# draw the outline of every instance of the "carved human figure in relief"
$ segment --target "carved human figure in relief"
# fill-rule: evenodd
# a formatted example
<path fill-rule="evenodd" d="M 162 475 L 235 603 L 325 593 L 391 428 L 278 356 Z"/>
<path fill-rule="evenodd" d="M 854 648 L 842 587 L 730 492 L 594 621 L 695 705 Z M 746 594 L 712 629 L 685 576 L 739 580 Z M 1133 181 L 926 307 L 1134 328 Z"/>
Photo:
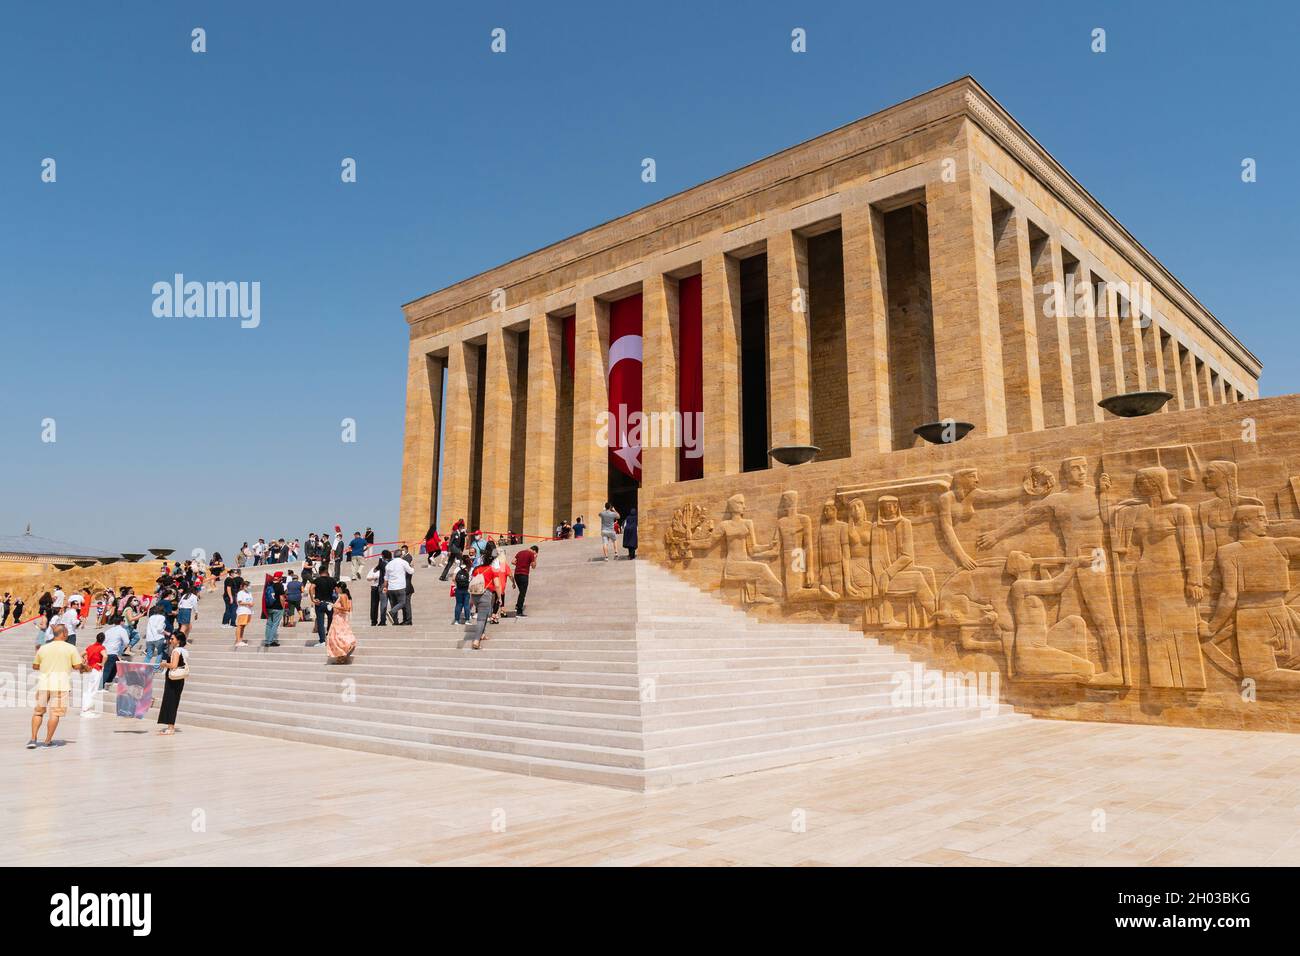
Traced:
<path fill-rule="evenodd" d="M 1202 557 L 1207 566 L 1213 566 L 1218 548 L 1233 542 L 1234 515 L 1239 506 L 1248 505 L 1264 506 L 1259 498 L 1239 495 L 1238 486 L 1238 470 L 1235 462 L 1224 460 L 1215 460 L 1206 465 L 1202 475 L 1202 484 L 1215 496 L 1199 503 L 1196 507 L 1197 522 L 1202 536 Z"/>
<path fill-rule="evenodd" d="M 774 603 L 782 592 L 782 585 L 765 562 L 757 559 L 771 556 L 769 551 L 758 549 L 753 523 L 746 515 L 744 495 L 736 494 L 727 500 L 724 518 L 710 540 L 710 546 L 721 540 L 723 544 L 722 584 L 740 585 L 743 599 L 750 603 Z"/>
<path fill-rule="evenodd" d="M 955 522 L 965 522 L 973 518 L 976 504 L 997 504 L 1018 499 L 1024 493 L 1038 494 L 1041 469 L 1031 469 L 1023 488 L 988 490 L 979 487 L 980 476 L 977 468 L 961 468 L 954 472 L 951 488 L 940 495 L 938 501 L 938 522 L 941 536 L 959 567 L 965 570 L 974 570 L 978 565 L 961 543 L 956 532 Z"/>
<path fill-rule="evenodd" d="M 831 498 L 824 502 L 818 532 L 818 580 L 822 594 L 835 601 L 844 596 L 857 596 L 855 591 L 850 591 L 846 585 L 845 574 L 850 562 L 849 525 L 838 518 L 835 500 Z"/>
<path fill-rule="evenodd" d="M 861 498 L 854 498 L 850 504 L 849 530 L 849 560 L 847 566 L 847 585 L 851 593 L 858 597 L 869 598 L 875 595 L 875 587 L 871 561 L 871 538 L 873 525 L 865 503 Z"/>
<path fill-rule="evenodd" d="M 1043 596 L 1059 596 L 1071 583 L 1081 559 L 1071 559 L 1064 570 L 1054 576 L 1040 580 L 1034 578 L 1034 559 L 1023 551 L 1011 551 L 1007 558 L 1006 569 L 1014 578 L 1008 600 L 1014 623 L 1014 639 L 1012 657 L 1015 679 L 1088 683 L 1096 670 L 1087 656 L 1087 625 L 1079 614 L 1063 615 L 1050 628 Z"/>
<path fill-rule="evenodd" d="M 793 602 L 823 599 L 817 587 L 817 553 L 811 517 L 798 511 L 798 491 L 788 490 L 782 493 L 778 508 L 778 518 L 768 550 L 776 554 L 779 559 L 785 599 Z"/>
<path fill-rule="evenodd" d="M 1242 676 L 1254 679 L 1260 686 L 1300 687 L 1300 614 L 1285 602 L 1291 587 L 1289 564 L 1300 557 L 1300 537 L 1268 537 L 1268 522 L 1263 505 L 1240 505 L 1234 515 L 1239 540 L 1222 545 L 1215 555 L 1222 586 L 1211 620 L 1200 626 L 1200 637 L 1206 641 L 1235 630 Z"/>
<path fill-rule="evenodd" d="M 1206 685 L 1203 659 L 1198 636 L 1200 621 L 1197 606 L 1204 596 L 1199 535 L 1190 506 L 1177 502 L 1165 467 L 1153 466 L 1139 469 L 1133 483 L 1137 502 L 1124 502 L 1117 516 L 1116 554 L 1124 556 L 1132 545 L 1139 551 L 1134 567 L 1137 591 L 1136 595 L 1151 686 L 1169 688 L 1204 689 Z"/>
<path fill-rule="evenodd" d="M 1098 685 L 1118 686 L 1124 683 L 1120 636 L 1116 620 L 1108 569 L 1094 563 L 1098 554 L 1105 556 L 1105 530 L 1100 492 L 1089 485 L 1087 460 L 1082 457 L 1070 457 L 1061 462 L 1065 487 L 1028 506 L 1020 515 L 997 528 L 979 535 L 976 546 L 981 550 L 990 549 L 1005 539 L 1039 523 L 1050 523 L 1062 539 L 1067 557 L 1087 557 L 1091 569 L 1074 575 L 1073 585 L 1063 592 L 1061 614 L 1078 611 L 1097 633 L 1104 664 L 1091 683 Z M 1109 477 L 1103 473 L 1099 477 L 1099 488 L 1103 492 L 1110 487 Z"/>
<path fill-rule="evenodd" d="M 871 564 L 874 587 L 876 622 L 886 628 L 923 628 L 929 626 L 936 609 L 936 592 L 933 570 L 915 564 L 912 522 L 901 513 L 898 497 L 883 494 L 877 501 L 877 515 L 871 538 Z M 900 621 L 895 616 L 895 604 L 901 600 L 907 605 L 906 619 Z"/>

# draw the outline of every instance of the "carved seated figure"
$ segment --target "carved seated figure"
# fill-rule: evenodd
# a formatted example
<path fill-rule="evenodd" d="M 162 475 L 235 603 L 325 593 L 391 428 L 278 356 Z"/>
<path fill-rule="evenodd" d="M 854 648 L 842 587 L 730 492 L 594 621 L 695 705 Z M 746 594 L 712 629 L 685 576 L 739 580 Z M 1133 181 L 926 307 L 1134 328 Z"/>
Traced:
<path fill-rule="evenodd" d="M 874 594 L 869 612 L 870 622 L 888 629 L 927 628 L 936 609 L 936 590 L 933 569 L 915 565 L 912 525 L 910 520 L 901 514 L 898 497 L 883 495 L 877 501 L 877 516 L 872 528 L 871 543 L 871 562 Z M 895 606 L 900 603 L 905 604 L 905 619 L 899 620 L 895 615 Z"/>
<path fill-rule="evenodd" d="M 1023 551 L 1011 551 L 1006 560 L 1006 569 L 1014 578 L 1009 597 L 1014 627 L 1014 643 L 1010 658 L 1013 680 L 1087 683 L 1094 677 L 1095 667 L 1087 658 L 1087 625 L 1079 614 L 1066 615 L 1049 627 L 1043 596 L 1059 596 L 1073 579 L 1080 559 L 1072 559 L 1061 573 L 1043 580 L 1033 578 L 1034 559 Z"/>
<path fill-rule="evenodd" d="M 747 603 L 775 603 L 782 593 L 782 585 L 765 562 L 757 559 L 770 557 L 770 550 L 760 550 L 757 546 L 753 522 L 746 515 L 744 495 L 738 494 L 728 499 L 724 519 L 712 536 L 711 544 L 723 543 L 722 585 L 739 585 L 742 599 Z"/>

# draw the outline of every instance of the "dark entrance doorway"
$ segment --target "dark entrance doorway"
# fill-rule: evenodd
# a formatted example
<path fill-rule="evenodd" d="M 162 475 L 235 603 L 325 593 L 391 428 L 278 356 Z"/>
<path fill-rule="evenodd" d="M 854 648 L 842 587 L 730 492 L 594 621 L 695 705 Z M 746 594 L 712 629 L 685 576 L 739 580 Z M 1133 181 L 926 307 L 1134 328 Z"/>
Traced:
<path fill-rule="evenodd" d="M 639 483 L 635 480 L 611 465 L 609 469 L 608 490 L 609 499 L 615 510 L 622 516 L 626 516 L 632 508 L 637 506 Z M 590 525 L 595 523 L 594 518 L 589 520 Z"/>

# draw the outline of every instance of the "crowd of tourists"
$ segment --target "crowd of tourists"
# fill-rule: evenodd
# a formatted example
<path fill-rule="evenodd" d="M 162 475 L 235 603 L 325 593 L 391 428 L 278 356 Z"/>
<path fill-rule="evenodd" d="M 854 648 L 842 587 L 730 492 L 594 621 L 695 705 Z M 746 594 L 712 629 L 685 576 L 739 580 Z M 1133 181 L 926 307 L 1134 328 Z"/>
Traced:
<path fill-rule="evenodd" d="M 623 545 L 629 552 L 629 557 L 634 559 L 637 546 L 637 514 L 635 506 L 631 507 L 626 517 L 621 516 L 607 501 L 598 516 L 600 521 L 603 555 L 606 560 L 618 557 L 615 541 L 620 533 L 624 539 Z M 586 529 L 584 518 L 580 515 L 571 523 L 566 519 L 557 524 L 555 530 L 555 539 L 584 538 Z"/>
<path fill-rule="evenodd" d="M 38 672 L 35 705 L 27 749 L 39 748 L 41 724 L 45 723 L 44 747 L 52 746 L 59 721 L 70 709 L 73 671 L 82 674 L 81 718 L 90 720 L 100 716 L 94 709 L 98 692 L 116 683 L 119 662 L 131 661 L 142 642 L 144 663 L 167 677 L 158 719 L 161 735 L 174 734 L 179 702 L 188 673 L 189 633 L 198 616 L 199 596 L 207 572 L 195 561 L 174 564 L 164 562 L 153 594 L 137 595 L 132 587 L 106 588 L 96 595 L 87 587 L 68 596 L 59 585 L 41 594 L 34 623 L 36 651 L 32 668 Z M 83 651 L 78 646 L 79 631 L 101 627 Z M 21 620 L 21 601 L 14 616 Z"/>
<path fill-rule="evenodd" d="M 60 719 L 68 710 L 72 671 L 83 673 L 82 717 L 94 718 L 95 693 L 114 684 L 119 664 L 141 655 L 157 674 L 167 675 L 158 722 L 164 735 L 173 733 L 189 664 L 192 628 L 199 615 L 199 593 L 220 591 L 223 604 L 221 627 L 233 631 L 235 649 L 249 647 L 248 629 L 256 615 L 264 622 L 261 647 L 278 648 L 283 629 L 309 625 L 315 639 L 309 645 L 325 649 L 327 664 L 351 664 L 358 646 L 353 624 L 354 586 L 369 588 L 369 623 L 371 627 L 412 626 L 417 556 L 404 544 L 372 554 L 375 535 L 370 527 L 346 537 L 337 525 L 333 533 L 312 533 L 303 538 L 262 539 L 241 545 L 232 568 L 217 551 L 205 562 L 195 559 L 163 564 L 152 594 L 137 595 L 131 587 L 106 588 L 95 595 L 88 586 L 69 595 L 56 585 L 37 599 L 35 669 L 40 673 L 29 748 L 38 748 L 41 722 L 46 721 L 45 745 L 50 746 Z M 529 583 L 538 566 L 541 547 L 535 544 L 507 554 L 505 547 L 522 544 L 523 535 L 469 531 L 464 519 L 458 519 L 445 539 L 431 526 L 420 545 L 425 567 L 441 568 L 438 581 L 447 585 L 452 605 L 451 626 L 469 628 L 465 638 L 474 651 L 491 638 L 487 629 L 503 620 L 511 588 L 514 592 L 514 617 L 524 619 Z M 629 558 L 637 556 L 637 518 L 635 506 L 623 517 L 607 502 L 598 515 L 603 560 L 618 558 L 617 537 L 620 533 Z M 1 622 L 22 620 L 24 601 L 7 593 L 0 604 Z M 584 538 L 586 526 L 582 517 L 557 525 L 555 539 Z M 78 648 L 78 634 L 101 627 L 84 651 Z M 262 582 L 254 582 L 252 568 L 265 566 Z M 300 562 L 300 569 L 274 566 Z M 367 568 L 367 557 L 379 559 Z"/>

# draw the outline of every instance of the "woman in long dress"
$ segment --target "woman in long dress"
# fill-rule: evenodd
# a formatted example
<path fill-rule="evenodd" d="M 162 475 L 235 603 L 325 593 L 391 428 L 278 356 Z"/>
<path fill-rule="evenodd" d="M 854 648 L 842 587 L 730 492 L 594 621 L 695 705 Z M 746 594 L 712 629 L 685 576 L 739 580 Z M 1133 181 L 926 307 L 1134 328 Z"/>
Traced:
<path fill-rule="evenodd" d="M 188 668 L 188 656 L 187 639 L 184 634 L 174 633 L 170 639 L 168 659 L 161 664 L 165 674 L 165 688 L 159 714 L 158 722 L 162 727 L 158 734 L 165 735 L 174 734 L 180 698 L 187 678 L 173 679 L 172 673 L 182 668 Z"/>
<path fill-rule="evenodd" d="M 350 623 L 350 615 L 353 605 L 347 584 L 341 581 L 336 584 L 337 594 L 333 609 L 333 613 L 326 640 L 328 663 L 335 664 L 350 664 L 357 642 Z"/>
<path fill-rule="evenodd" d="M 1178 502 L 1170 484 L 1168 471 L 1159 465 L 1139 469 L 1135 478 L 1135 499 L 1123 503 L 1118 522 L 1121 555 L 1133 547 L 1138 553 L 1132 569 L 1136 584 L 1136 600 L 1149 669 L 1149 681 L 1152 687 L 1204 690 L 1206 683 L 1198 632 L 1201 623 L 1197 607 L 1204 596 L 1200 541 L 1191 507 Z"/>

